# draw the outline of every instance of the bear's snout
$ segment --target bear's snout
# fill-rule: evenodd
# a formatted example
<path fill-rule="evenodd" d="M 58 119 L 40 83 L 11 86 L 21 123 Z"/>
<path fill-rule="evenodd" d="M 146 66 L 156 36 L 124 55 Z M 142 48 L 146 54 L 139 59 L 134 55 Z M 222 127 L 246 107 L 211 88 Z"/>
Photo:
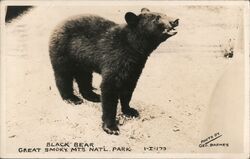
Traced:
<path fill-rule="evenodd" d="M 174 18 L 166 16 L 162 17 L 160 22 L 164 27 L 164 28 L 168 29 L 172 29 L 178 26 L 179 24 L 179 18 Z"/>
<path fill-rule="evenodd" d="M 161 33 L 168 35 L 168 36 L 172 36 L 176 34 L 177 34 L 176 28 L 179 24 L 179 19 L 174 19 L 176 20 L 168 20 L 167 23 L 164 23 L 165 28 L 163 32 Z"/>
<path fill-rule="evenodd" d="M 177 19 L 173 21 L 170 21 L 171 28 L 172 27 L 177 27 L 179 24 L 179 19 Z"/>

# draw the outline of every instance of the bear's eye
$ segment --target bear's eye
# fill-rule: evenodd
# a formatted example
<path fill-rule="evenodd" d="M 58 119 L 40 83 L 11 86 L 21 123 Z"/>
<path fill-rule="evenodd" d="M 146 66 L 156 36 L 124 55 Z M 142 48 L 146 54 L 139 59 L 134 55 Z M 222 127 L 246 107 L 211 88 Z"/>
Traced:
<path fill-rule="evenodd" d="M 156 18 L 156 21 L 159 21 L 161 17 L 159 14 Z"/>

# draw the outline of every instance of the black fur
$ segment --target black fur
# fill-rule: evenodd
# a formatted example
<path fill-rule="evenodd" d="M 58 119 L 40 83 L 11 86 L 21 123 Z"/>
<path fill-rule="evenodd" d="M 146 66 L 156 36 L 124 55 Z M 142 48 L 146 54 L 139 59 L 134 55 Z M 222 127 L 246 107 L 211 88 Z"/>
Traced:
<path fill-rule="evenodd" d="M 73 94 L 73 78 L 77 82 L 81 95 L 86 99 L 95 102 L 102 102 L 103 113 L 102 117 L 103 123 L 103 128 L 107 133 L 114 134 L 118 134 L 119 130 L 116 124 L 116 115 L 118 100 L 120 100 L 123 113 L 128 116 L 135 117 L 139 116 L 138 111 L 128 106 L 140 75 L 148 57 L 153 50 L 156 49 L 159 44 L 164 41 L 172 35 L 163 33 L 164 29 L 168 29 L 175 28 L 169 24 L 159 20 L 159 16 L 166 16 L 158 13 L 152 13 L 148 10 L 144 11 L 138 16 L 133 13 L 129 12 L 125 15 L 126 25 L 119 25 L 113 22 L 97 16 L 82 16 L 71 19 L 58 26 L 51 37 L 50 46 L 50 57 L 55 76 L 56 84 L 63 99 L 71 103 L 78 104 L 82 104 L 82 99 Z M 93 92 L 92 87 L 92 72 L 96 72 L 102 75 L 101 92 L 101 100 L 99 95 Z"/>

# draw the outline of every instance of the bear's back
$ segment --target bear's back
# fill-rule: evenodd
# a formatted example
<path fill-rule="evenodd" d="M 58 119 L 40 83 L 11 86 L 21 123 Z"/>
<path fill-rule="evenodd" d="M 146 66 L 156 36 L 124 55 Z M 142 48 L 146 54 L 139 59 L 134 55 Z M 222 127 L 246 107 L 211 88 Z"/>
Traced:
<path fill-rule="evenodd" d="M 103 18 L 99 16 L 91 15 L 81 15 L 83 16 L 78 16 L 71 18 L 68 20 L 62 23 L 61 26 L 57 27 L 61 33 L 62 31 L 64 35 L 68 35 L 68 33 L 71 37 L 78 36 L 84 36 L 89 39 L 94 39 L 99 38 L 101 34 L 105 32 L 110 28 L 117 25 L 117 24 L 109 20 Z"/>
<path fill-rule="evenodd" d="M 99 16 L 91 15 L 80 15 L 68 19 L 59 24 L 53 32 L 50 38 L 50 44 L 49 48 L 51 57 L 56 55 L 62 55 L 67 52 L 70 47 L 69 48 L 69 44 L 73 41 L 76 41 L 76 39 L 84 39 L 86 44 L 90 43 L 95 44 L 102 36 L 106 31 L 115 26 L 117 26 L 117 24 L 109 20 L 103 18 Z"/>

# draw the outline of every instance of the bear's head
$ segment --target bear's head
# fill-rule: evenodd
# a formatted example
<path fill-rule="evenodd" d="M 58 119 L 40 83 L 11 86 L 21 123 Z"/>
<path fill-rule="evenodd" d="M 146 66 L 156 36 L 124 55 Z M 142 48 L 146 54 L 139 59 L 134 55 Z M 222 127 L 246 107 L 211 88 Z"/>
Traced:
<path fill-rule="evenodd" d="M 141 8 L 141 14 L 137 15 L 131 12 L 127 12 L 125 15 L 125 19 L 129 27 L 137 32 L 141 33 L 141 35 L 146 36 L 146 37 L 159 42 L 160 43 L 164 41 L 177 33 L 176 28 L 179 24 L 179 19 L 175 19 L 171 18 L 166 15 L 161 13 L 151 12 L 150 11 L 150 10 L 146 8 Z"/>

